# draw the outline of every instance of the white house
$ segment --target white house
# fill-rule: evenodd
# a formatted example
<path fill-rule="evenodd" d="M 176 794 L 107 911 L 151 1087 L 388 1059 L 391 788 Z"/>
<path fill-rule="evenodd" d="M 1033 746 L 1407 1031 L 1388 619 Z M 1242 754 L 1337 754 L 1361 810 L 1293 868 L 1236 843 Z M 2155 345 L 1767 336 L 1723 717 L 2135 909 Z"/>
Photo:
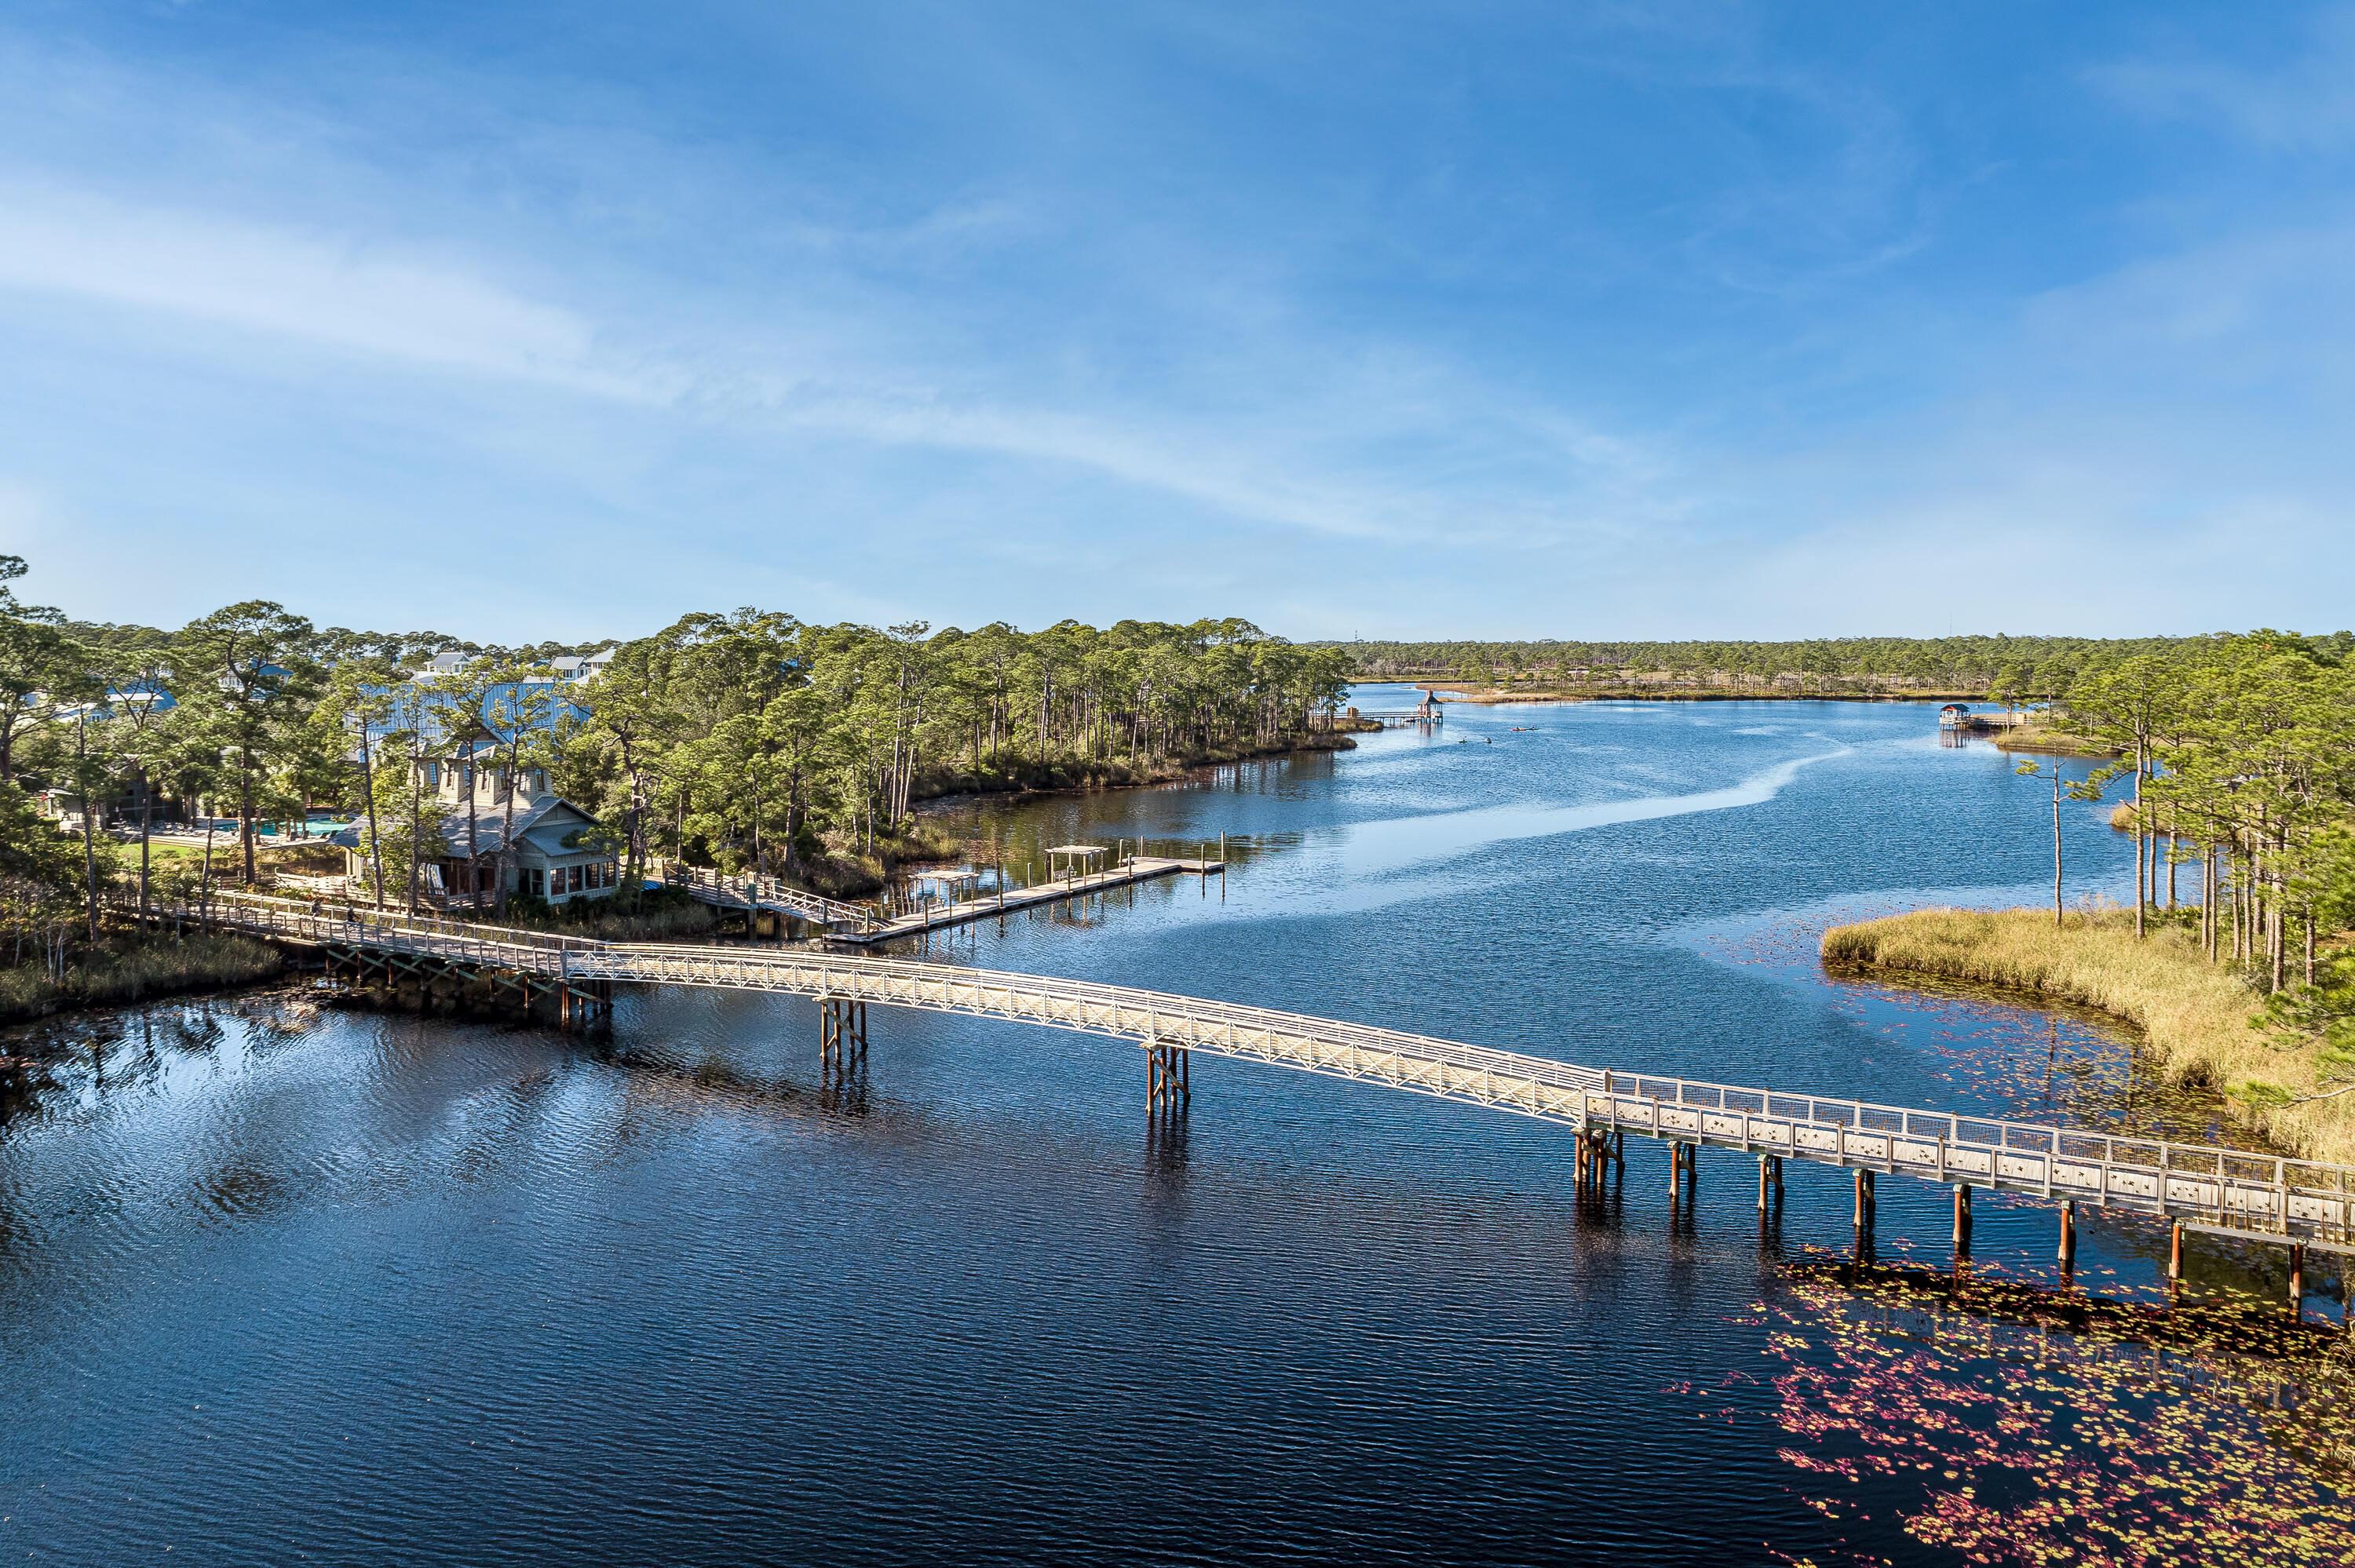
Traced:
<path fill-rule="evenodd" d="M 411 682 L 421 683 L 453 673 L 462 669 L 470 662 L 470 656 L 456 650 L 443 650 L 436 653 L 410 677 Z"/>

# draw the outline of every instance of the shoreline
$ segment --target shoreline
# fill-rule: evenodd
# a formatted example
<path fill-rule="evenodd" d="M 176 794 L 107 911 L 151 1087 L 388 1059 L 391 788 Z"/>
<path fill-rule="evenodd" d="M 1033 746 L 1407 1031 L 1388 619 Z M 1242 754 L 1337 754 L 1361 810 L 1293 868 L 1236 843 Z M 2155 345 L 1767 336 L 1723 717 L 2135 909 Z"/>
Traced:
<path fill-rule="evenodd" d="M 251 987 L 282 979 L 289 968 L 288 957 L 276 947 L 240 933 L 187 932 L 177 941 L 166 941 L 163 931 L 146 934 L 118 927 L 107 929 L 108 962 L 94 970 L 85 962 L 69 969 L 62 985 L 24 968 L 0 972 L 0 1028 L 27 1023 L 63 1013 L 123 1006 L 186 994 Z"/>
<path fill-rule="evenodd" d="M 2046 756 L 2088 758 L 2117 758 L 2124 755 L 2120 747 L 2091 738 L 2031 725 L 2010 729 L 1991 741 L 1998 749 Z"/>
<path fill-rule="evenodd" d="M 913 803 L 911 814 L 918 818 L 959 806 L 987 801 L 1019 804 L 1034 800 L 1119 791 L 1160 789 L 1196 781 L 1200 775 L 1244 762 L 1266 761 L 1316 754 L 1333 754 L 1358 749 L 1353 734 L 1379 732 L 1379 724 L 1369 723 L 1360 730 L 1330 732 L 1307 737 L 1305 742 L 1256 750 L 1243 749 L 1230 757 L 1211 757 L 1174 766 L 1173 770 L 1160 775 L 1059 785 L 1017 785 L 1005 789 L 967 788 L 921 799 Z"/>
<path fill-rule="evenodd" d="M 2152 1062 L 2173 1084 L 2219 1094 L 2224 1116 L 2301 1158 L 2355 1164 L 2355 1096 L 2314 1099 L 2317 1045 L 2279 1047 L 2249 1024 L 2264 1001 L 2234 970 L 2210 963 L 2184 929 L 2162 926 L 2139 941 L 2134 937 L 2132 910 L 2071 914 L 2058 929 L 2049 910 L 1930 908 L 1831 927 L 1822 937 L 1818 953 L 1828 971 L 1841 966 L 1892 979 L 1911 975 L 1975 982 L 2020 992 L 2027 1002 L 2058 1001 L 2093 1009 L 2136 1029 Z"/>

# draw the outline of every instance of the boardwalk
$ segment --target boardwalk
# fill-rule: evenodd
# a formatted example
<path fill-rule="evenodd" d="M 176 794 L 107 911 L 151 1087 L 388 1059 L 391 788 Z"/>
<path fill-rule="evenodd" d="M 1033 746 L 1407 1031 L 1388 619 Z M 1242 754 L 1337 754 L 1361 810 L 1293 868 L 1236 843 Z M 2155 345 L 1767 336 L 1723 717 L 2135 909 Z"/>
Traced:
<path fill-rule="evenodd" d="M 1132 856 L 1105 870 L 925 906 L 917 912 L 887 918 L 871 908 L 842 904 L 788 887 L 773 878 L 726 874 L 709 869 L 665 863 L 665 885 L 679 887 L 715 907 L 785 913 L 825 927 L 831 939 L 869 945 L 922 935 L 1031 907 L 1083 897 L 1110 888 L 1173 874 L 1221 874 L 1223 861 L 1139 856 Z"/>
<path fill-rule="evenodd" d="M 773 877 L 753 874 L 730 875 L 717 871 L 666 861 L 660 866 L 665 885 L 682 889 L 702 902 L 724 908 L 785 914 L 841 934 L 863 933 L 875 922 L 872 909 L 831 899 L 787 885 Z"/>
<path fill-rule="evenodd" d="M 616 982 L 683 985 L 808 996 L 833 1006 L 875 1004 L 1006 1019 L 1129 1040 L 1157 1054 L 1156 1084 L 1171 1053 L 1201 1052 L 1373 1084 L 1554 1122 L 1582 1134 L 1582 1164 L 1627 1135 L 1857 1171 L 1861 1205 L 1871 1175 L 1908 1176 L 1956 1188 L 1960 1214 L 1971 1186 L 2169 1219 L 2196 1231 L 2355 1253 L 2355 1168 L 1803 1093 L 1600 1069 L 1310 1015 L 1076 980 L 817 950 L 621 944 L 396 916 L 352 917 L 283 900 L 240 896 L 215 906 L 214 918 L 278 939 L 317 947 L 356 964 L 439 964 L 596 1005 Z"/>

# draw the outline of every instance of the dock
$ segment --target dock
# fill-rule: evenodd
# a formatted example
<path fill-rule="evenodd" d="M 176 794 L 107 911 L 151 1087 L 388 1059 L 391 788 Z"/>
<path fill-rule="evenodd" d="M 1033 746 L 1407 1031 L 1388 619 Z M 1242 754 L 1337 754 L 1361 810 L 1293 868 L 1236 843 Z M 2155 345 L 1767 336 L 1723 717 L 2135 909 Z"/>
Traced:
<path fill-rule="evenodd" d="M 827 939 L 866 945 L 922 935 L 1023 909 L 1082 898 L 1107 889 L 1174 874 L 1223 874 L 1224 860 L 1126 855 L 1103 870 L 1068 873 L 1023 888 L 1007 887 L 940 903 L 928 903 L 911 913 L 888 916 L 874 907 L 847 905 L 784 885 L 773 878 L 728 874 L 667 862 L 659 869 L 663 882 L 719 909 L 789 916 L 825 928 Z M 1101 846 L 1068 846 L 1051 853 L 1060 857 L 1086 849 L 1103 855 Z"/>
<path fill-rule="evenodd" d="M 1973 712 L 1955 705 L 1950 705 L 1940 712 L 1939 722 L 1942 729 L 1977 733 L 2000 732 L 2030 726 L 2038 715 L 2028 709 Z"/>
<path fill-rule="evenodd" d="M 1133 856 L 1102 871 L 1071 875 L 1018 889 L 1003 889 L 952 903 L 927 905 L 915 913 L 874 925 L 862 931 L 836 930 L 833 938 L 864 944 L 922 935 L 1022 909 L 1082 898 L 1107 889 L 1173 874 L 1223 874 L 1223 861 Z"/>

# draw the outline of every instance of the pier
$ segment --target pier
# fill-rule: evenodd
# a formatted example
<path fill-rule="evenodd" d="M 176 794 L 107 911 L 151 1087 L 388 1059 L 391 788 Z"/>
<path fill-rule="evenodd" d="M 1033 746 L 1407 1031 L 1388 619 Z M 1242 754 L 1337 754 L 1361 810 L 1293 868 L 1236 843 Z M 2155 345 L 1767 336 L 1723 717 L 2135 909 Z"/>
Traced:
<path fill-rule="evenodd" d="M 872 907 L 845 904 L 789 887 L 773 878 L 729 874 L 666 862 L 663 881 L 717 908 L 786 915 L 822 928 L 830 940 L 867 945 L 924 935 L 1025 909 L 1078 899 L 1115 887 L 1175 874 L 1224 874 L 1224 841 L 1218 859 L 1116 855 L 1111 864 L 1094 871 L 1067 870 L 1064 874 L 1028 886 L 1008 889 L 1002 880 L 990 891 L 923 906 L 912 912 L 890 916 Z M 1051 863 L 1083 866 L 1110 853 L 1097 845 L 1066 845 L 1048 851 Z"/>
<path fill-rule="evenodd" d="M 1434 701 L 1428 701 L 1413 709 L 1360 711 L 1353 707 L 1347 711 L 1347 718 L 1385 728 L 1429 727 L 1444 724 L 1444 705 Z"/>

